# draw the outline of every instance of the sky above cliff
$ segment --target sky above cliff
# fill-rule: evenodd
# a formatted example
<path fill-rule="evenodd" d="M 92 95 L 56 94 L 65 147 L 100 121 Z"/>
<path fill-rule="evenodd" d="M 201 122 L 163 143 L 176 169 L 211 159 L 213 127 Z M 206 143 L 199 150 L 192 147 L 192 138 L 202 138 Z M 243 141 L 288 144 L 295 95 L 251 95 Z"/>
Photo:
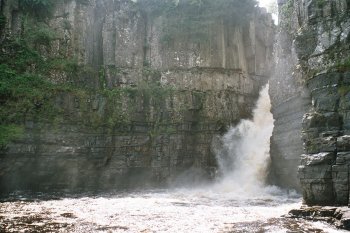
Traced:
<path fill-rule="evenodd" d="M 275 0 L 258 0 L 260 6 L 267 7 L 273 3 L 277 1 Z"/>
<path fill-rule="evenodd" d="M 278 14 L 277 16 L 278 12 L 277 5 L 277 0 L 258 0 L 260 8 L 261 7 L 265 7 L 268 11 L 269 12 L 271 13 L 276 24 L 278 23 Z"/>

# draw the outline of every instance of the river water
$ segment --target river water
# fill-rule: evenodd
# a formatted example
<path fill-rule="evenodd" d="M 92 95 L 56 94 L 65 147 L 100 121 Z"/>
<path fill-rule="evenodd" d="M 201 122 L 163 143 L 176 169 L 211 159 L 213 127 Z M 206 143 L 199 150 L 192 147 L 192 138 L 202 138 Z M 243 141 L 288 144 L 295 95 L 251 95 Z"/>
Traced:
<path fill-rule="evenodd" d="M 0 232 L 116 232 L 149 233 L 158 232 L 181 233 L 242 232 L 341 232 L 324 223 L 286 218 L 280 217 L 290 210 L 301 206 L 301 197 L 293 191 L 285 191 L 273 186 L 269 186 L 265 183 L 269 161 L 269 147 L 273 126 L 270 101 L 268 94 L 268 86 L 261 91 L 252 120 L 244 120 L 235 127 L 231 128 L 226 135 L 217 139 L 213 146 L 216 152 L 220 176 L 214 184 L 198 187 L 156 190 L 150 190 L 95 194 L 87 193 L 76 196 L 71 196 L 64 194 L 31 194 L 15 193 L 0 201 Z"/>
<path fill-rule="evenodd" d="M 138 232 L 142 233 L 165 232 L 173 233 L 182 232 L 188 233 L 224 232 L 341 232 L 324 223 L 292 219 L 280 217 L 291 209 L 300 207 L 301 201 L 299 196 L 291 192 L 289 194 L 274 187 L 266 188 L 265 192 L 257 194 L 256 197 L 227 192 L 218 192 L 207 187 L 193 189 L 157 190 L 150 191 L 102 194 L 97 195 L 89 194 L 78 196 L 69 196 L 41 194 L 31 195 L 16 194 L 0 203 L 0 232 L 77 232 L 81 233 L 92 232 Z"/>

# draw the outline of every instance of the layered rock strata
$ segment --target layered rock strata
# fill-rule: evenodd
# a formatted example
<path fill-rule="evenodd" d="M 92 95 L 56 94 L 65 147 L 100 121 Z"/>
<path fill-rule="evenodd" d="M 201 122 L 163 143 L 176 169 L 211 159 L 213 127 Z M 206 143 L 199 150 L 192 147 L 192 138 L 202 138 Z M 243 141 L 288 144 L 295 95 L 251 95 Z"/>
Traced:
<path fill-rule="evenodd" d="M 338 228 L 349 230 L 350 230 L 350 213 L 349 208 L 345 207 L 336 207 L 328 206 L 320 207 L 322 206 L 317 206 L 311 207 L 303 206 L 299 209 L 294 209 L 290 211 L 289 211 L 288 215 L 287 215 L 283 217 L 292 218 L 300 218 L 312 221 L 322 221 L 333 224 L 334 225 Z"/>
<path fill-rule="evenodd" d="M 285 182 L 287 174 L 295 172 L 296 162 L 300 159 L 298 174 L 305 203 L 323 205 L 328 204 L 345 205 L 349 204 L 349 122 L 350 79 L 349 52 L 350 31 L 349 2 L 344 0 L 334 1 L 295 1 L 279 1 L 281 18 L 278 46 L 279 50 L 277 70 L 284 69 L 288 70 L 286 74 L 279 72 L 274 76 L 271 93 L 273 97 L 274 113 L 277 124 L 272 141 L 276 143 L 272 147 L 280 149 L 274 151 L 272 155 L 276 162 L 282 156 L 291 168 L 284 170 L 279 168 L 279 161 L 274 165 L 277 173 L 281 173 L 285 177 L 279 182 Z M 278 125 L 279 121 L 285 121 L 290 118 L 290 123 Z M 298 187 L 297 181 L 290 187 Z M 286 118 L 280 113 L 286 113 Z M 299 99 L 296 103 L 294 99 Z M 295 147 L 293 142 L 297 142 Z"/>
<path fill-rule="evenodd" d="M 181 182 L 191 183 L 212 177 L 215 172 L 216 160 L 211 144 L 213 138 L 224 132 L 229 125 L 237 123 L 241 119 L 250 117 L 260 88 L 270 76 L 274 28 L 271 16 L 257 8 L 240 24 L 217 21 L 212 25 L 205 25 L 205 40 L 194 41 L 185 36 L 174 36 L 170 39 L 164 36 L 166 14 L 162 14 L 152 17 L 134 2 L 125 0 L 107 0 L 73 1 L 57 2 L 48 24 L 56 33 L 57 37 L 52 40 L 48 46 L 39 46 L 42 56 L 73 58 L 81 65 L 90 67 L 73 77 L 53 69 L 47 78 L 53 83 L 71 83 L 90 91 L 82 93 L 57 93 L 49 103 L 61 112 L 54 120 L 32 117 L 24 119 L 24 135 L 6 146 L 0 153 L 0 188 L 2 192 L 27 189 L 32 190 L 86 190 L 109 189 Z M 13 34 L 21 34 L 23 27 L 20 19 L 26 14 L 12 2 L 1 0 L 1 9 L 7 20 L 6 30 Z"/>

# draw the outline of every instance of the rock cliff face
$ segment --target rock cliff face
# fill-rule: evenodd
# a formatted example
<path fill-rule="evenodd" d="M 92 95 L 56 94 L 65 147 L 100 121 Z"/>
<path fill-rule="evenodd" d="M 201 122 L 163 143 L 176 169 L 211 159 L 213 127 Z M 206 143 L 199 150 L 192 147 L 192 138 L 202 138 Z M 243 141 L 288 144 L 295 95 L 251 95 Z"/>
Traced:
<path fill-rule="evenodd" d="M 275 173 L 280 174 L 280 182 L 285 183 L 289 174 L 296 174 L 296 164 L 300 163 L 298 174 L 305 203 L 323 205 L 328 204 L 345 205 L 349 204 L 349 149 L 350 127 L 349 109 L 350 96 L 349 55 L 350 30 L 349 1 L 344 0 L 330 1 L 324 1 L 312 0 L 308 1 L 296 0 L 279 1 L 281 18 L 278 46 L 278 58 L 277 71 L 271 82 L 271 91 L 274 115 L 276 119 L 276 126 L 272 140 L 272 158 L 274 162 Z M 294 181 L 289 186 L 298 187 L 297 177 L 293 175 Z"/>
<path fill-rule="evenodd" d="M 19 120 L 24 129 L 23 135 L 7 145 L 0 153 L 0 190 L 4 192 L 27 189 L 34 190 L 83 190 L 112 189 L 130 186 L 143 186 L 149 184 L 163 184 L 171 182 L 191 182 L 210 178 L 215 170 L 216 160 L 211 147 L 212 139 L 222 133 L 231 124 L 235 124 L 241 119 L 250 117 L 260 88 L 266 81 L 271 72 L 274 26 L 270 15 L 259 9 L 253 9 L 240 24 L 219 20 L 203 26 L 204 38 L 194 38 L 178 33 L 167 35 L 169 17 L 164 13 L 152 14 L 133 1 L 121 0 L 99 0 L 83 1 L 74 0 L 70 1 L 58 1 L 51 16 L 45 22 L 56 34 L 45 46 L 41 44 L 36 47 L 45 59 L 55 58 L 74 59 L 79 69 L 76 75 L 71 75 L 57 66 L 49 71 L 46 78 L 53 84 L 72 84 L 80 88 L 78 92 L 59 91 L 44 103 L 35 104 L 37 109 L 48 104 L 57 110 L 52 118 L 37 114 L 25 115 Z M 4 44 L 8 35 L 24 35 L 26 24 L 23 18 L 26 14 L 16 1 L 0 0 L 1 11 L 7 23 L 2 28 L 1 39 Z"/>

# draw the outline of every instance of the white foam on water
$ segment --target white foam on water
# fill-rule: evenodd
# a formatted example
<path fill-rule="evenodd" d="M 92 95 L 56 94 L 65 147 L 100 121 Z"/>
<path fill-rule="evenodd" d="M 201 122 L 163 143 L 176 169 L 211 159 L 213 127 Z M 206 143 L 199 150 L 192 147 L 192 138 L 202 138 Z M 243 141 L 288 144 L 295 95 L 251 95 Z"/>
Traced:
<path fill-rule="evenodd" d="M 316 232 L 336 232 L 324 223 L 310 223 L 303 220 L 288 220 L 279 217 L 291 209 L 301 207 L 300 199 L 285 195 L 275 196 L 274 199 L 246 199 L 246 201 L 237 200 L 213 191 L 202 189 L 192 190 L 180 189 L 178 190 L 161 191 L 146 193 L 133 193 L 122 195 L 112 195 L 105 197 L 67 198 L 60 200 L 29 202 L 0 203 L 0 215 L 6 211 L 6 218 L 16 221 L 22 216 L 41 216 L 47 222 L 53 222 L 69 225 L 63 228 L 61 232 L 191 232 L 197 233 L 216 232 L 287 232 L 286 224 L 294 224 L 298 227 L 295 232 L 302 229 L 324 229 Z M 71 218 L 64 217 L 67 213 L 71 214 Z"/>
<path fill-rule="evenodd" d="M 342 232 L 322 223 L 309 222 L 302 220 L 280 218 L 291 209 L 299 208 L 302 200 L 298 194 L 285 191 L 273 186 L 266 186 L 265 182 L 269 160 L 269 141 L 273 127 L 273 120 L 270 110 L 271 105 L 268 94 L 268 86 L 262 90 L 251 120 L 243 120 L 236 127 L 232 127 L 222 139 L 222 149 L 218 155 L 218 160 L 223 178 L 215 184 L 204 187 L 189 189 L 163 190 L 139 193 L 117 194 L 80 198 L 63 198 L 59 200 L 28 202 L 21 201 L 0 203 L 0 220 L 14 224 L 11 228 L 13 232 L 17 231 L 32 230 L 34 226 L 46 226 L 52 230 L 50 223 L 61 224 L 55 231 L 68 232 L 135 232 L 148 233 L 152 232 L 169 233 L 177 232 L 181 233 L 262 232 Z M 26 220 L 30 216 L 38 216 L 42 219 L 28 225 Z"/>
<path fill-rule="evenodd" d="M 274 120 L 270 111 L 271 104 L 268 92 L 268 85 L 261 90 L 256 107 L 253 112 L 253 120 L 243 120 L 236 126 L 231 128 L 221 139 L 222 148 L 217 151 L 217 156 L 219 167 L 223 176 L 222 180 L 216 185 L 216 188 L 223 191 L 230 191 L 236 194 L 251 197 L 258 194 L 260 195 L 270 190 L 266 188 L 265 182 L 267 174 L 267 170 L 270 160 L 269 149 L 270 151 L 270 138 L 272 134 Z"/>

